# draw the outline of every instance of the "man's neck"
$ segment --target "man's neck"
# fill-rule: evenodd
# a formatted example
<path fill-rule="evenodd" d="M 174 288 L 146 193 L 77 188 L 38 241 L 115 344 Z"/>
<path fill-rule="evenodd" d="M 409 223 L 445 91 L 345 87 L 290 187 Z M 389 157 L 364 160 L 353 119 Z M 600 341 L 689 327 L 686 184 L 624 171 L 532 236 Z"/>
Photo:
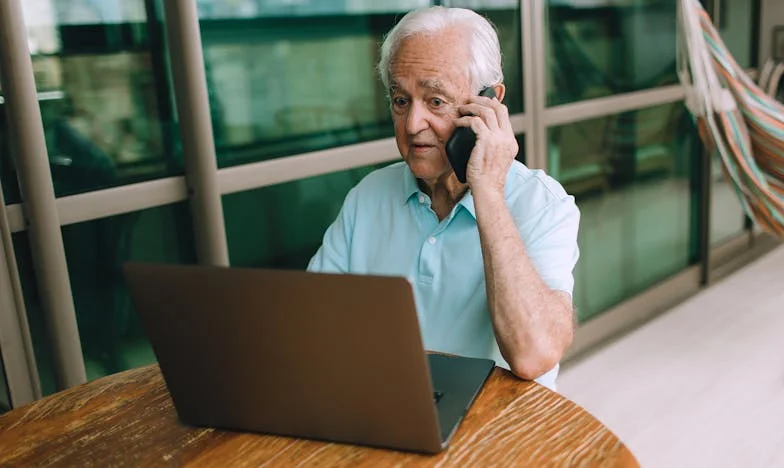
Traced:
<path fill-rule="evenodd" d="M 439 221 L 445 219 L 451 212 L 454 207 L 467 192 L 469 186 L 458 181 L 454 173 L 452 173 L 433 181 L 428 181 L 421 179 L 417 179 L 417 183 L 420 189 L 430 197 L 432 208 L 438 216 Z"/>

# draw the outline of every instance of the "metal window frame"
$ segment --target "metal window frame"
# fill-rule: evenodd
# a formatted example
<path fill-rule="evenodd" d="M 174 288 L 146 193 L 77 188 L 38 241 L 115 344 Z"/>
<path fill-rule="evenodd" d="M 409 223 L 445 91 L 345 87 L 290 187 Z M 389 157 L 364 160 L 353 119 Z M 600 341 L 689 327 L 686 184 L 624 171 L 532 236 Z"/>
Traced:
<path fill-rule="evenodd" d="M 648 108 L 660 105 L 683 101 L 685 97 L 685 90 L 679 85 L 672 85 L 663 87 L 593 99 L 588 101 L 582 101 L 548 108 L 544 114 L 545 126 L 549 128 L 592 119 L 615 115 L 620 113 Z"/>
<path fill-rule="evenodd" d="M 5 379 L 11 406 L 16 407 L 30 402 L 41 397 L 41 387 L 27 317 L 20 278 L 18 272 L 10 229 L 4 207 L 5 203 L 1 184 L 0 186 L 0 360 L 6 375 Z"/>
<path fill-rule="evenodd" d="M 21 0 L 0 1 L 0 82 L 5 93 L 5 103 L 12 143 L 16 149 L 18 174 L 36 279 L 41 295 L 41 302 L 52 351 L 52 359 L 57 387 L 63 389 L 85 382 L 86 376 L 75 311 L 51 176 L 42 120 L 38 101 Z M 12 387 L 17 382 L 9 382 Z"/>
<path fill-rule="evenodd" d="M 304 178 L 396 160 L 400 157 L 393 137 L 338 147 L 221 169 L 216 172 L 217 194 L 224 195 L 261 188 Z M 185 176 L 176 176 L 57 198 L 56 203 L 61 226 L 177 203 L 189 199 Z M 7 214 L 11 232 L 20 232 L 27 229 L 21 204 L 7 205 Z M 515 134 L 527 134 L 531 120 L 524 114 L 515 114 L 510 117 Z"/>
<path fill-rule="evenodd" d="M 227 266 L 229 262 L 222 203 L 218 188 L 216 155 L 199 22 L 196 2 L 189 0 L 168 0 L 163 2 L 166 31 L 177 112 L 182 138 L 183 153 L 185 161 L 185 177 L 193 221 L 197 259 L 201 264 Z"/>
<path fill-rule="evenodd" d="M 526 139 L 526 163 L 528 167 L 535 169 L 547 169 L 547 152 L 546 130 L 544 118 L 546 110 L 546 54 L 545 50 L 546 40 L 544 36 L 545 0 L 521 1 L 522 49 L 522 60 L 525 103 L 525 111 L 530 120 L 529 133 Z"/>

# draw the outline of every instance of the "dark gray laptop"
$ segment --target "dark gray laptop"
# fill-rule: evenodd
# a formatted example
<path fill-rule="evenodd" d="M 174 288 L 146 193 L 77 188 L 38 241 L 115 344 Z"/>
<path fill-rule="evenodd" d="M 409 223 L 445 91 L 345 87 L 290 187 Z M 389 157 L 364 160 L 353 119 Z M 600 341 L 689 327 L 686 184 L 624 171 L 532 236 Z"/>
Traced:
<path fill-rule="evenodd" d="M 297 271 L 128 263 L 123 267 L 136 309 L 151 343 L 180 420 L 193 425 L 256 432 L 431 453 L 444 449 L 495 365 L 489 360 L 426 353 L 423 347 L 411 285 L 405 278 L 376 276 L 328 274 Z"/>

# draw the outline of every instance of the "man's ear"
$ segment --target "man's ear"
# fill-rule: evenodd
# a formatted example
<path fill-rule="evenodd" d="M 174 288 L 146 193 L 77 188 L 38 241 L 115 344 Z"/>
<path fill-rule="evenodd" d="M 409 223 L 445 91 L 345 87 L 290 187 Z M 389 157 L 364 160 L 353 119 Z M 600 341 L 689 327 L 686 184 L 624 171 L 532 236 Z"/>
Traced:
<path fill-rule="evenodd" d="M 493 87 L 496 95 L 499 102 L 502 102 L 505 95 L 505 86 L 503 83 L 499 83 Z"/>

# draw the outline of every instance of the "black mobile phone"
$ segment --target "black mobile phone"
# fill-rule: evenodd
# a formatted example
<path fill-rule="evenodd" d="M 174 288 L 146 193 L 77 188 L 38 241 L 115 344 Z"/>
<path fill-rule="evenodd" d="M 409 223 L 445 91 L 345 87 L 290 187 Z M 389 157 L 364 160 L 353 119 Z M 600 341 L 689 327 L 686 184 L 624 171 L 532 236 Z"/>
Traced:
<path fill-rule="evenodd" d="M 467 183 L 467 165 L 476 142 L 476 134 L 468 127 L 458 127 L 450 137 L 447 142 L 445 148 L 448 159 L 459 181 L 462 183 Z M 478 95 L 492 98 L 496 97 L 493 87 L 486 87 Z"/>

